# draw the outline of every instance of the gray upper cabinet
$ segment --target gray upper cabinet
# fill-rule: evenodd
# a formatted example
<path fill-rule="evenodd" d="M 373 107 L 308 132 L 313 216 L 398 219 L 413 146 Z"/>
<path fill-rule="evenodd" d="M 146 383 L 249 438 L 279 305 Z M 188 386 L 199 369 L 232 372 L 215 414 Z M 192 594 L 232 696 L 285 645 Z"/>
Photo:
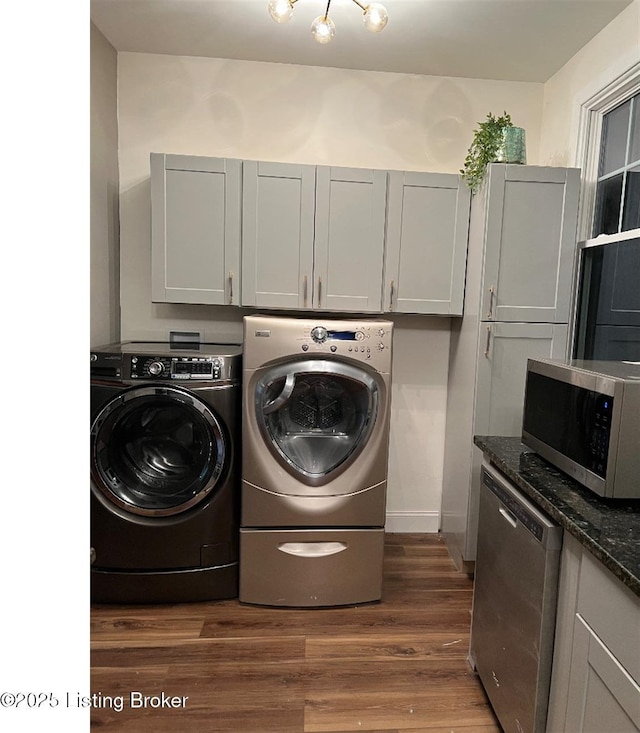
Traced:
<path fill-rule="evenodd" d="M 384 310 L 411 313 L 462 315 L 469 221 L 470 191 L 458 175 L 394 171 L 389 174 L 384 294 L 383 298 Z"/>
<path fill-rule="evenodd" d="M 381 170 L 159 154 L 151 153 L 152 244 L 152 301 L 157 302 L 242 305 L 246 307 L 364 313 L 400 312 L 461 316 L 463 304 L 470 196 L 458 175 L 392 172 Z"/>
<path fill-rule="evenodd" d="M 380 312 L 384 242 L 386 183 L 386 171 L 245 161 L 243 169 L 243 306 L 364 312 Z"/>
<path fill-rule="evenodd" d="M 241 218 L 241 161 L 189 156 L 159 154 L 151 153 L 152 246 L 152 301 L 157 302 L 219 304 L 239 305 L 239 285 Z"/>
<path fill-rule="evenodd" d="M 489 168 L 489 177 L 483 193 L 487 196 L 486 226 L 485 237 L 487 243 L 482 288 L 481 318 L 486 320 L 532 322 L 568 322 L 570 306 L 570 284 L 575 250 L 579 186 L 579 169 L 573 169 L 492 164 Z"/>
<path fill-rule="evenodd" d="M 385 209 L 387 190 L 387 171 L 330 167 L 317 167 L 316 197 L 314 281 L 315 308 L 336 311 L 373 312 L 382 312 L 382 283 L 385 229 Z"/>
<path fill-rule="evenodd" d="M 313 262 L 316 166 L 249 161 L 244 161 L 243 165 L 242 304 L 246 306 L 277 308 L 303 309 L 312 307 Z"/>

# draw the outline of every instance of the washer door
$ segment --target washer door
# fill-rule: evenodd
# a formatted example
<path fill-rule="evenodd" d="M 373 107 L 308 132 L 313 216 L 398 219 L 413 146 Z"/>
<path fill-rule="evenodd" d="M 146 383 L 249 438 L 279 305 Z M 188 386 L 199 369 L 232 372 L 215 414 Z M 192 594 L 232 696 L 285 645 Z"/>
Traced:
<path fill-rule="evenodd" d="M 105 405 L 94 421 L 91 431 L 92 476 L 94 485 L 111 502 L 121 508 L 138 515 L 166 516 L 183 512 L 204 500 L 214 489 L 225 465 L 226 447 L 223 431 L 216 417 L 209 407 L 195 396 L 179 388 L 146 386 L 127 390 Z"/>
<path fill-rule="evenodd" d="M 317 485 L 330 481 L 336 473 L 351 464 L 367 443 L 378 414 L 379 390 L 377 383 L 367 372 L 347 364 L 325 360 L 309 360 L 283 364 L 266 370 L 256 385 L 255 406 L 257 421 L 264 439 L 271 451 L 285 468 L 298 479 L 309 485 Z"/>

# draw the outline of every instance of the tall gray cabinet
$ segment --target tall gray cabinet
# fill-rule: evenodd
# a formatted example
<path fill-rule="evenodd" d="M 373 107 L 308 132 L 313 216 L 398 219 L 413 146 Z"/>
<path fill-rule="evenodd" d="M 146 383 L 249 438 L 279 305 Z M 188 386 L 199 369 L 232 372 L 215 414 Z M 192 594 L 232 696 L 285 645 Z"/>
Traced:
<path fill-rule="evenodd" d="M 576 238 L 579 186 L 579 169 L 491 164 L 481 192 L 472 198 L 470 223 L 464 313 L 462 318 L 452 321 L 448 391 L 441 525 L 451 555 L 459 568 L 470 569 L 475 560 L 480 479 L 481 453 L 473 444 L 474 434 L 520 436 L 527 358 L 565 358 L 568 340 L 568 325 Z"/>

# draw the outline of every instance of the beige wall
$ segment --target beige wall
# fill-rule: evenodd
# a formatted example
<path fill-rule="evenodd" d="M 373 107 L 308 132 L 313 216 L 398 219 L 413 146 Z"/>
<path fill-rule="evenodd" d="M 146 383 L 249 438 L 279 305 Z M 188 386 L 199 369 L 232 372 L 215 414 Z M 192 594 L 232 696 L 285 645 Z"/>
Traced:
<path fill-rule="evenodd" d="M 207 339 L 241 338 L 241 311 L 225 308 L 152 304 L 150 300 L 150 243 L 149 152 L 159 152 L 376 168 L 457 172 L 462 164 L 475 126 L 490 111 L 499 114 L 506 110 L 527 130 L 530 162 L 537 162 L 543 85 L 407 75 L 200 58 L 121 53 L 119 57 L 119 142 L 120 146 L 122 338 L 166 338 L 170 329 L 202 331 Z M 449 341 L 449 319 L 397 316 L 387 525 L 390 529 L 437 531 L 440 510 Z"/>
<path fill-rule="evenodd" d="M 90 332 L 91 345 L 100 345 L 118 340 L 120 332 L 119 287 L 118 166 L 117 89 L 117 53 L 95 26 L 91 23 L 90 50 L 91 82 L 90 103 L 91 112 L 90 119 L 91 148 L 90 153 L 90 202 L 91 208 L 90 241 Z"/>
<path fill-rule="evenodd" d="M 640 0 L 635 1 L 630 5 L 581 50 L 544 85 L 542 128 L 539 157 L 541 165 L 580 166 L 582 161 L 576 159 L 579 107 L 588 99 L 634 65 L 640 62 Z"/>

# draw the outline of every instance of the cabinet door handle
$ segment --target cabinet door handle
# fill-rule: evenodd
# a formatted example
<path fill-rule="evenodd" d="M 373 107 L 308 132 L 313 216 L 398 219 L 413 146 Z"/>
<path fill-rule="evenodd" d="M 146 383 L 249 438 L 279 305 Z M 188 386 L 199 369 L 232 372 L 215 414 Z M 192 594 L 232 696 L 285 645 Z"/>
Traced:
<path fill-rule="evenodd" d="M 494 286 L 492 285 L 489 289 L 489 307 L 487 315 L 487 317 L 490 321 L 493 317 L 493 306 L 494 290 Z"/>
<path fill-rule="evenodd" d="M 490 346 L 491 334 L 491 326 L 487 326 L 487 336 L 484 354 L 484 356 L 488 358 Z"/>
<path fill-rule="evenodd" d="M 395 289 L 395 281 L 392 280 L 390 284 L 390 294 L 389 307 L 389 311 L 392 312 L 393 310 L 393 305 Z"/>
<path fill-rule="evenodd" d="M 322 276 L 319 276 L 318 281 L 318 305 L 319 309 L 321 307 L 322 287 Z"/>
<path fill-rule="evenodd" d="M 234 274 L 231 270 L 229 273 L 229 304 L 233 304 L 233 282 Z"/>
<path fill-rule="evenodd" d="M 307 306 L 308 288 L 308 276 L 304 274 L 303 285 L 303 305 L 306 309 Z"/>

